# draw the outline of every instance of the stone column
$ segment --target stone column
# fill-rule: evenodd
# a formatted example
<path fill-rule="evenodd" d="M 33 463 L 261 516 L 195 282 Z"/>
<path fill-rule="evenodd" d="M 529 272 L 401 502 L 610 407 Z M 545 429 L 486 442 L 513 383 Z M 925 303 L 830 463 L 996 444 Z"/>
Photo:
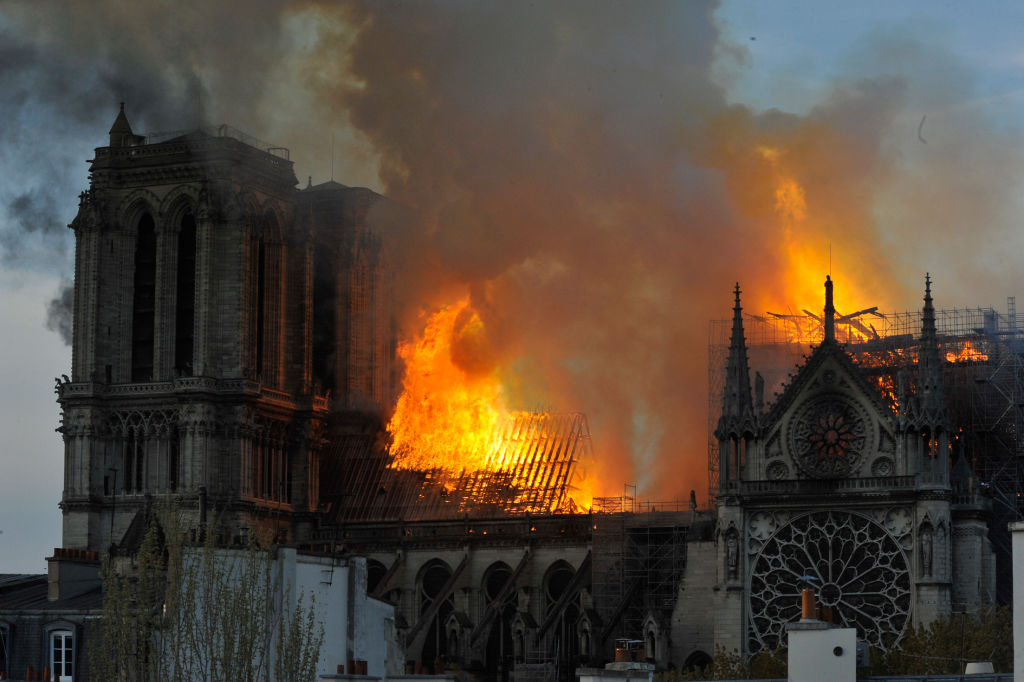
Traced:
<path fill-rule="evenodd" d="M 1013 592 L 1013 621 L 1014 679 L 1018 682 L 1024 682 L 1024 522 L 1017 521 L 1009 524 L 1012 540 Z"/>
<path fill-rule="evenodd" d="M 745 654 L 747 648 L 744 623 L 745 582 L 744 573 L 747 568 L 746 553 L 744 549 L 744 515 L 736 496 L 720 495 L 718 508 L 719 525 L 717 541 L 717 580 L 712 598 L 714 605 L 714 643 L 716 647 L 721 646 L 730 651 L 735 650 Z M 729 541 L 730 536 L 735 543 L 734 558 L 730 560 Z"/>
<path fill-rule="evenodd" d="M 117 285 L 117 291 L 112 295 L 113 302 L 109 305 L 101 300 L 101 305 L 107 306 L 107 310 L 102 311 L 99 317 L 104 320 L 113 319 L 119 329 L 115 328 L 110 335 L 110 349 L 104 354 L 112 359 L 112 383 L 123 383 L 131 380 L 132 346 L 132 331 L 136 235 L 119 230 L 111 236 L 114 243 L 114 258 L 111 259 L 110 270 Z M 105 296 L 107 292 L 101 291 L 101 295 Z"/>
<path fill-rule="evenodd" d="M 265 308 L 264 319 L 264 348 L 263 373 L 264 383 L 280 390 L 284 389 L 283 379 L 284 349 L 284 298 L 287 287 L 285 248 L 279 236 L 275 236 L 266 242 L 264 265 Z"/>
<path fill-rule="evenodd" d="M 212 263 L 211 250 L 213 241 L 212 234 L 214 227 L 209 208 L 204 206 L 198 211 L 196 225 L 196 263 L 195 284 L 193 372 L 197 376 L 209 375 L 209 325 L 216 323 L 216 317 L 210 309 L 212 304 L 211 287 L 211 271 Z"/>

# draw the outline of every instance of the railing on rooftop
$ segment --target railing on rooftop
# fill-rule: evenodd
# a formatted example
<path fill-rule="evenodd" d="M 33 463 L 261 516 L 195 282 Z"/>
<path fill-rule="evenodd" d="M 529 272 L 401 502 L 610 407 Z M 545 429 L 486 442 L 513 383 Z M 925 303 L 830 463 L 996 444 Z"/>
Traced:
<path fill-rule="evenodd" d="M 932 483 L 918 476 L 891 476 L 882 478 L 801 479 L 793 480 L 728 481 L 722 483 L 722 491 L 734 491 L 744 494 L 766 494 L 852 491 L 874 489 L 915 489 L 921 484 Z"/>
<path fill-rule="evenodd" d="M 198 131 L 213 137 L 225 137 L 235 139 L 247 145 L 286 160 L 290 160 L 290 152 L 288 148 L 277 146 L 259 139 L 227 124 L 210 126 L 201 126 L 197 128 L 149 133 L 145 135 L 146 144 L 157 144 Z"/>

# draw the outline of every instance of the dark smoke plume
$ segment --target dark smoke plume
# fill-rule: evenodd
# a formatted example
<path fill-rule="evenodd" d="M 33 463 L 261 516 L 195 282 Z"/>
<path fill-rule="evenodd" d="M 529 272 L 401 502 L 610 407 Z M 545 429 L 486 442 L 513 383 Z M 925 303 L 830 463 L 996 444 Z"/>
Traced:
<path fill-rule="evenodd" d="M 338 181 L 371 185 L 411 208 L 420 217 L 413 230 L 380 216 L 393 239 L 406 334 L 416 332 L 417 311 L 452 302 L 468 292 L 487 329 L 486 344 L 472 351 L 503 369 L 522 406 L 587 412 L 608 493 L 620 493 L 622 481 L 640 481 L 651 496 L 683 496 L 706 481 L 707 319 L 729 316 L 733 282 L 741 280 L 746 311 L 819 309 L 830 244 L 840 309 L 913 307 L 924 270 L 932 270 L 944 305 L 985 304 L 969 291 L 1014 291 L 1022 281 L 1011 244 L 1017 231 L 1010 210 L 1022 179 L 1019 131 L 996 126 L 974 91 L 974 75 L 925 36 L 879 32 L 867 37 L 817 105 L 799 114 L 756 110 L 731 101 L 717 74 L 744 67 L 745 47 L 727 44 L 719 32 L 713 2 L 351 2 L 143 3 L 7 2 L 0 12 L 0 80 L 9 108 L 0 136 L 0 163 L 19 170 L 19 188 L 0 198 L 0 241 L 25 246 L 44 264 L 46 230 L 27 230 L 15 204 L 24 194 L 44 225 L 69 223 L 92 146 L 101 145 L 122 99 L 136 132 L 187 128 L 198 122 L 225 122 L 292 148 L 298 175 L 326 179 L 331 159 L 324 151 L 335 132 Z M 918 142 L 915 128 L 928 112 L 928 145 Z"/>
<path fill-rule="evenodd" d="M 640 480 L 652 494 L 677 495 L 702 486 L 706 466 L 706 320 L 728 315 L 731 282 L 743 279 L 753 311 L 769 302 L 785 306 L 787 293 L 804 295 L 807 282 L 784 282 L 796 265 L 792 251 L 811 241 L 824 245 L 822 221 L 836 225 L 836 239 L 848 253 L 865 254 L 877 247 L 877 226 L 860 201 L 877 175 L 882 132 L 890 121 L 900 88 L 868 82 L 840 92 L 805 118 L 771 111 L 763 115 L 729 103 L 711 74 L 719 39 L 711 3 L 649 3 L 642 12 L 620 3 L 501 4 L 449 3 L 441 14 L 431 5 L 367 3 L 349 20 L 362 28 L 351 50 L 352 70 L 361 86 L 328 91 L 381 153 L 381 177 L 388 194 L 415 207 L 424 223 L 419 233 L 405 236 L 402 291 L 412 311 L 421 303 L 444 304 L 460 286 L 470 290 L 504 366 L 516 366 L 519 383 L 563 409 L 583 408 L 591 419 L 607 492 L 621 492 L 621 482 Z M 885 258 L 865 260 L 866 289 L 879 293 L 894 283 Z M 794 210 L 780 210 L 778 192 L 787 182 L 793 185 Z M 809 305 L 817 305 L 824 266 L 814 268 Z"/>
<path fill-rule="evenodd" d="M 42 189 L 37 187 L 17 195 L 6 207 L 10 222 L 9 229 L 0 232 L 0 246 L 2 246 L 2 258 L 5 263 L 10 263 L 24 256 L 23 244 L 28 241 L 43 245 L 49 249 L 49 255 L 59 262 L 65 252 L 67 243 L 62 230 L 65 226 L 61 223 L 55 199 L 47 195 Z"/>
<path fill-rule="evenodd" d="M 72 344 L 74 289 L 72 282 L 65 280 L 62 284 L 57 296 L 50 301 L 47 306 L 47 313 L 46 326 L 48 330 L 59 333 L 65 344 L 69 346 Z"/>

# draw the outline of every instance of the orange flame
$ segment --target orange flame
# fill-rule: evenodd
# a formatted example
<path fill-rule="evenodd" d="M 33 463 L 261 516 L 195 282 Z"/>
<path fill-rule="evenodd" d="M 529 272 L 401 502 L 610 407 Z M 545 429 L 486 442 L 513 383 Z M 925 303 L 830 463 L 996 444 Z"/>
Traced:
<path fill-rule="evenodd" d="M 494 372 L 480 371 L 473 376 L 453 361 L 453 341 L 482 336 L 483 324 L 478 314 L 470 307 L 468 298 L 435 312 L 427 322 L 421 338 L 399 344 L 398 352 L 406 366 L 403 390 L 388 426 L 392 439 L 393 466 L 400 469 L 441 470 L 454 474 L 476 471 L 486 464 L 496 430 L 511 414 L 506 407 L 501 383 Z"/>
<path fill-rule="evenodd" d="M 896 380 L 894 376 L 890 374 L 883 374 L 875 377 L 876 385 L 881 396 L 893 412 L 899 412 L 900 407 Z"/>
<path fill-rule="evenodd" d="M 971 341 L 967 340 L 959 351 L 948 351 L 946 354 L 946 360 L 951 363 L 976 362 L 986 362 L 989 358 L 987 354 L 975 348 Z"/>
<path fill-rule="evenodd" d="M 589 435 L 583 415 L 558 415 L 512 411 L 508 408 L 499 372 L 490 355 L 486 326 L 467 298 L 431 314 L 420 337 L 400 343 L 398 351 L 406 366 L 402 392 L 390 423 L 392 468 L 431 472 L 432 479 L 442 483 L 450 493 L 456 488 L 483 503 L 511 504 L 530 511 L 545 512 L 590 508 L 594 483 L 576 463 L 587 458 Z"/>
<path fill-rule="evenodd" d="M 823 283 L 825 274 L 831 271 L 831 243 L 823 243 L 820 234 L 820 227 L 811 217 L 811 209 L 807 192 L 800 180 L 787 151 L 783 148 L 762 145 L 755 148 L 755 155 L 763 161 L 762 171 L 769 179 L 773 188 L 773 208 L 781 235 L 779 248 L 783 266 L 780 285 L 761 297 L 769 306 L 786 306 L 794 300 L 800 305 L 796 310 L 789 308 L 788 313 L 782 316 L 786 322 L 785 329 L 791 341 L 802 345 L 819 343 L 823 336 Z M 845 318 L 837 311 L 836 338 L 843 343 L 868 340 L 875 335 L 870 326 L 852 316 Z M 836 301 L 851 301 L 862 297 L 859 283 L 852 278 L 844 281 L 837 287 Z"/>
<path fill-rule="evenodd" d="M 785 280 L 782 290 L 789 299 L 812 305 L 812 309 L 819 307 L 822 300 L 822 287 L 823 273 L 827 270 L 820 244 L 806 239 L 808 208 L 806 191 L 797 178 L 785 165 L 786 151 L 775 147 L 760 146 L 755 151 L 765 162 L 774 186 L 774 209 L 780 223 L 782 238 L 782 254 L 785 261 Z"/>

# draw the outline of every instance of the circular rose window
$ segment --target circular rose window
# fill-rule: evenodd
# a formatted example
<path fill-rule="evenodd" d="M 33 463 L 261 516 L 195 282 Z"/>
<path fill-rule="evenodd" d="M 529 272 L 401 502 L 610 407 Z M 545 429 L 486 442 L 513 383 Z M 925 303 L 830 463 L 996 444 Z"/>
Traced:
<path fill-rule="evenodd" d="M 785 644 L 785 624 L 800 620 L 802 576 L 814 577 L 819 603 L 831 608 L 838 624 L 857 628 L 857 637 L 885 651 L 900 639 L 909 621 L 911 604 L 911 579 L 906 555 L 895 539 L 880 525 L 858 514 L 833 510 L 803 514 L 784 525 L 767 540 L 753 560 L 748 594 L 750 635 L 749 646 L 751 653 Z"/>
<path fill-rule="evenodd" d="M 789 443 L 794 462 L 804 475 L 816 478 L 836 478 L 848 476 L 858 468 L 863 458 L 867 443 L 867 421 L 853 402 L 842 396 L 829 394 L 811 400 L 802 406 L 792 420 L 789 431 Z"/>

